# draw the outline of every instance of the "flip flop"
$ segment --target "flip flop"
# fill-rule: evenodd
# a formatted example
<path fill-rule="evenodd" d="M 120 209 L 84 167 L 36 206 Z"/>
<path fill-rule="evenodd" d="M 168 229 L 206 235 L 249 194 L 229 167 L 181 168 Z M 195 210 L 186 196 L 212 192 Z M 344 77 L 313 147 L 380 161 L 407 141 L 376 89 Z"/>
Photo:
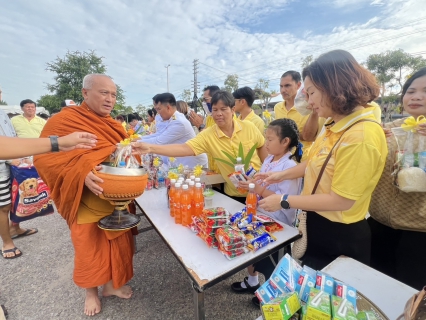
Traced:
<path fill-rule="evenodd" d="M 10 238 L 15 239 L 22 237 L 29 236 L 37 233 L 38 231 L 37 227 L 32 229 L 26 229 L 26 231 L 20 234 L 15 235 Z"/>
<path fill-rule="evenodd" d="M 17 247 L 14 247 L 14 248 L 6 250 L 2 250 L 1 252 L 4 259 L 13 259 L 21 256 L 22 255 L 22 251 L 20 251 Z M 11 252 L 15 253 L 15 255 L 11 257 L 4 256 L 5 253 L 9 253 Z M 18 250 L 21 252 L 17 254 L 16 253 L 17 249 Z"/>

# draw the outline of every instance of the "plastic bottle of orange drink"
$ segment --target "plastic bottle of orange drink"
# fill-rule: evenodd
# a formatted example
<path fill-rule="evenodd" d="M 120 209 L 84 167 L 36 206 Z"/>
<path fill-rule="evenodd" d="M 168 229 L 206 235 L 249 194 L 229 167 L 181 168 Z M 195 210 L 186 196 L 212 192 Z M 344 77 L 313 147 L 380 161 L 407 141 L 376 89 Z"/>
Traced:
<path fill-rule="evenodd" d="M 204 208 L 204 198 L 201 183 L 196 183 L 195 187 L 194 198 L 195 209 L 194 210 L 194 215 L 198 217 L 199 216 L 201 215 Z"/>
<path fill-rule="evenodd" d="M 183 185 L 182 188 L 182 193 L 180 199 L 181 217 L 182 221 L 182 225 L 187 226 L 190 224 L 191 220 L 191 202 L 190 193 L 188 185 Z"/>
<path fill-rule="evenodd" d="M 170 183 L 169 196 L 169 205 L 170 213 L 171 217 L 174 217 L 174 209 L 173 204 L 175 193 L 175 187 L 176 181 L 175 179 L 171 179 Z"/>
<path fill-rule="evenodd" d="M 176 225 L 177 224 L 182 224 L 182 218 L 180 205 L 181 195 L 181 184 L 177 183 L 175 185 L 174 197 L 173 206 L 174 210 L 173 211 Z"/>
<path fill-rule="evenodd" d="M 194 214 L 195 216 L 195 205 L 194 201 L 195 187 L 195 182 L 191 180 L 189 183 L 189 190 L 191 202 L 191 218 Z"/>
<path fill-rule="evenodd" d="M 250 183 L 249 186 L 249 191 L 246 200 L 247 214 L 251 214 L 255 215 L 256 214 L 257 202 L 257 196 L 254 190 L 255 186 L 255 184 L 254 183 Z"/>

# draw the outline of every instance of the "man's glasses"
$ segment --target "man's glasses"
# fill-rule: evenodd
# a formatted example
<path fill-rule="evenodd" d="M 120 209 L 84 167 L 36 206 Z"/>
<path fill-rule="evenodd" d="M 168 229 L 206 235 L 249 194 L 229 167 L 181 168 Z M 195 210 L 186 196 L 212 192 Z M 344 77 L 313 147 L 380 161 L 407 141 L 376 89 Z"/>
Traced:
<path fill-rule="evenodd" d="M 202 101 L 203 100 L 204 102 L 208 102 L 213 98 L 209 97 L 203 97 Z"/>

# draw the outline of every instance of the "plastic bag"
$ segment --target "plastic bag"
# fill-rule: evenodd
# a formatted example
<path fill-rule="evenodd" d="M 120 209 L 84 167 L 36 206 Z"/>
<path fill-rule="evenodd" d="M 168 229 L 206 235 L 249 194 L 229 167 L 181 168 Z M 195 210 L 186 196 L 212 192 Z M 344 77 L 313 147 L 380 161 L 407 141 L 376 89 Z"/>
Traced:
<path fill-rule="evenodd" d="M 305 90 L 303 82 L 300 88 L 299 88 L 295 98 L 294 106 L 296 110 L 297 111 L 302 115 L 304 116 L 309 115 L 312 111 L 312 110 L 309 106 L 308 101 L 308 97 Z"/>
<path fill-rule="evenodd" d="M 421 135 L 416 132 L 416 128 L 419 123 L 426 123 L 426 119 L 409 117 L 405 120 L 403 126 L 396 128 L 391 128 L 394 137 L 395 137 L 397 145 L 397 150 L 395 156 L 395 169 L 394 173 L 395 177 L 395 184 L 401 191 L 408 192 L 426 192 L 426 136 Z"/>
<path fill-rule="evenodd" d="M 18 223 L 38 217 L 50 214 L 54 212 L 53 201 L 50 196 L 50 190 L 47 186 L 41 179 L 34 166 L 24 167 L 11 166 L 12 196 L 12 205 L 10 213 L 10 217 L 11 221 Z"/>

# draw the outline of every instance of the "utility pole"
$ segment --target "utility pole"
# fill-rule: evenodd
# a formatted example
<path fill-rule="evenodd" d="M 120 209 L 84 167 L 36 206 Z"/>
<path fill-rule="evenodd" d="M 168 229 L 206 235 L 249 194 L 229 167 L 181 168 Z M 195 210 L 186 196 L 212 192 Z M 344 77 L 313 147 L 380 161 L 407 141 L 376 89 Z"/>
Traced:
<path fill-rule="evenodd" d="M 168 69 L 170 66 L 170 64 L 166 65 L 165 64 L 165 68 L 167 69 L 167 92 L 169 92 L 169 76 Z"/>
<path fill-rule="evenodd" d="M 194 108 L 195 112 L 197 112 L 198 92 L 199 86 L 197 78 L 198 72 L 198 59 L 194 59 L 193 62 L 193 72 L 194 76 L 193 85 L 193 90 L 194 94 L 193 99 L 193 105 L 192 107 Z"/>

